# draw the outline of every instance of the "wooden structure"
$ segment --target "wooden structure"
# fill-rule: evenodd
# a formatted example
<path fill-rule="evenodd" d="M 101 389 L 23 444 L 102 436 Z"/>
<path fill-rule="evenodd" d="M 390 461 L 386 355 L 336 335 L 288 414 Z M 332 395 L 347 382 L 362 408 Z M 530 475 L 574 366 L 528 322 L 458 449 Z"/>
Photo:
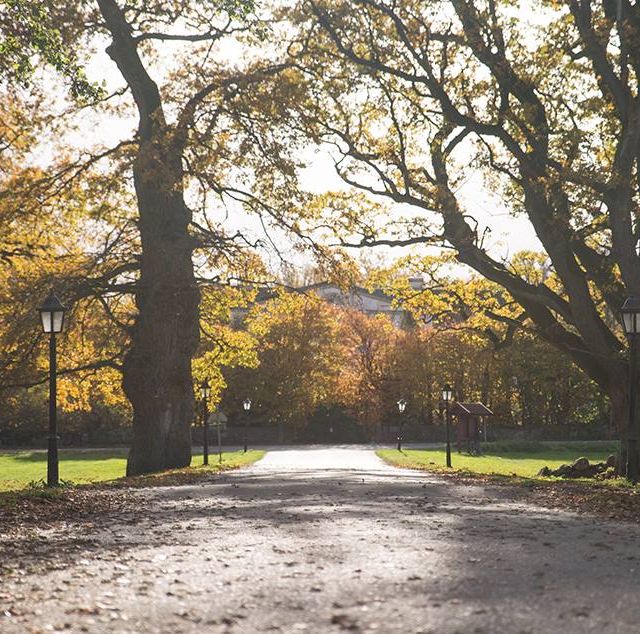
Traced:
<path fill-rule="evenodd" d="M 486 425 L 484 419 L 487 416 L 493 416 L 493 412 L 486 406 L 483 403 L 477 402 L 466 403 L 457 401 L 451 404 L 451 415 L 455 417 L 457 421 L 456 428 L 456 443 L 458 452 L 461 452 L 464 447 L 468 453 L 480 454 L 481 428 L 483 424 L 482 435 L 486 441 Z"/>

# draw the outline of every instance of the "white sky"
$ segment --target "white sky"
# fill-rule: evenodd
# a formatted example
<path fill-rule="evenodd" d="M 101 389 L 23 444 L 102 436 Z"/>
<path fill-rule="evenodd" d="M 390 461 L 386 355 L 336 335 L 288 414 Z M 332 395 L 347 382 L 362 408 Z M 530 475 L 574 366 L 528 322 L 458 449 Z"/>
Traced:
<path fill-rule="evenodd" d="M 492 229 L 485 239 L 485 245 L 494 257 L 505 258 L 520 250 L 540 250 L 541 246 L 526 218 L 514 218 L 486 188 L 479 173 L 473 173 L 458 191 L 459 198 L 469 212 L 479 222 L 479 235 L 487 226 Z M 86 146 L 87 140 L 113 146 L 115 140 L 129 137 L 136 124 L 135 113 L 131 108 L 131 118 L 116 116 L 98 118 L 88 112 L 70 142 L 80 147 Z M 308 167 L 301 172 L 301 181 L 304 188 L 315 193 L 345 189 L 345 185 L 337 175 L 328 149 L 315 150 L 311 148 L 305 155 L 310 162 Z M 87 73 L 90 79 L 105 84 L 108 91 L 121 87 L 124 83 L 115 65 L 105 52 L 105 43 L 100 42 L 87 66 Z M 258 236 L 262 235 L 259 219 L 246 215 L 239 206 L 228 223 L 234 228 L 242 228 Z M 408 251 L 398 248 L 379 247 L 375 249 L 375 256 L 389 260 L 406 255 Z M 276 237 L 279 247 L 297 264 L 303 264 L 300 255 L 292 253 L 284 234 Z M 231 42 L 219 52 L 223 57 L 232 58 L 237 54 L 237 44 Z M 168 54 L 168 59 L 172 59 L 171 51 L 175 44 L 159 44 L 161 52 Z M 161 66 L 155 68 L 152 74 L 162 85 L 164 71 Z M 400 207 L 393 208 L 393 202 L 381 201 L 392 207 L 391 213 L 401 215 Z M 132 98 L 127 94 L 124 98 L 128 104 Z"/>

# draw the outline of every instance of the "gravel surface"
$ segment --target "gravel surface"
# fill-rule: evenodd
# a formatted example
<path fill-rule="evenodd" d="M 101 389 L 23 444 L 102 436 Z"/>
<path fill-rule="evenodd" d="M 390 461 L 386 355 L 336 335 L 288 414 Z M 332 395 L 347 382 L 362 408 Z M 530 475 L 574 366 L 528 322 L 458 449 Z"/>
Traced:
<path fill-rule="evenodd" d="M 369 449 L 337 447 L 272 451 L 254 467 L 222 475 L 211 483 L 133 491 L 138 509 L 42 529 L 25 529 L 24 537 L 1 537 L 0 632 L 78 631 L 91 632 L 390 632 L 415 633 L 640 632 L 640 527 L 525 504 L 509 487 L 461 485 L 431 475 L 387 467 Z"/>

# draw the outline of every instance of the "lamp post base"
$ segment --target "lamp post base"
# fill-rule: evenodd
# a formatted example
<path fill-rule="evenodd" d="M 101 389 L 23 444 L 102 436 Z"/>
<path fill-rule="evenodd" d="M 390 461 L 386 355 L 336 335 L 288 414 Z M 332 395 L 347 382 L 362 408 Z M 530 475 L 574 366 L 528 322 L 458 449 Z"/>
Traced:
<path fill-rule="evenodd" d="M 58 452 L 58 436 L 51 436 L 48 438 L 47 475 L 47 485 L 51 487 L 55 487 L 59 485 L 59 475 Z"/>

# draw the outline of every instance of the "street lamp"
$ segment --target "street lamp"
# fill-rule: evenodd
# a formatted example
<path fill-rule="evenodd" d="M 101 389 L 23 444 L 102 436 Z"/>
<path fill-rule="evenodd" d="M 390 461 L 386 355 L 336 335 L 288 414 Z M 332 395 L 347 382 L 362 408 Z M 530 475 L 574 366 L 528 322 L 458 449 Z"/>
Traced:
<path fill-rule="evenodd" d="M 49 335 L 49 427 L 48 450 L 47 481 L 48 486 L 57 486 L 59 482 L 58 447 L 57 420 L 57 411 L 56 407 L 57 399 L 57 364 L 56 335 L 63 331 L 65 308 L 57 297 L 52 292 L 45 300 L 39 310 L 43 332 Z"/>
<path fill-rule="evenodd" d="M 244 435 L 244 451 L 246 454 L 248 447 L 247 432 L 247 428 L 249 412 L 251 408 L 252 400 L 246 397 L 243 402 L 243 408 L 247 413 L 245 418 Z"/>
<path fill-rule="evenodd" d="M 627 479 L 635 483 L 638 479 L 638 460 L 636 408 L 637 398 L 637 370 L 638 340 L 640 333 L 640 299 L 632 295 L 626 299 L 621 309 L 622 320 L 625 332 L 629 341 L 629 414 L 627 428 L 627 458 L 626 473 Z"/>
<path fill-rule="evenodd" d="M 406 399 L 400 399 L 397 403 L 399 414 L 400 412 L 400 419 L 399 432 L 397 440 L 397 450 L 401 452 L 401 446 L 403 438 L 403 424 L 404 420 L 402 416 L 405 410 L 406 406 Z"/>
<path fill-rule="evenodd" d="M 222 414 L 218 408 L 217 413 L 217 418 L 216 423 L 218 444 L 219 464 L 223 463 L 222 462 L 222 446 L 221 429 L 223 421 L 222 418 Z"/>
<path fill-rule="evenodd" d="M 208 381 L 205 380 L 201 385 L 202 413 L 203 411 L 203 464 L 208 466 L 208 401 L 210 397 L 211 391 Z"/>
<path fill-rule="evenodd" d="M 445 384 L 442 388 L 442 398 L 445 404 L 446 414 L 446 465 L 449 469 L 452 466 L 451 461 L 450 428 L 450 409 L 449 405 L 450 401 L 453 397 L 453 390 L 449 384 Z"/>

